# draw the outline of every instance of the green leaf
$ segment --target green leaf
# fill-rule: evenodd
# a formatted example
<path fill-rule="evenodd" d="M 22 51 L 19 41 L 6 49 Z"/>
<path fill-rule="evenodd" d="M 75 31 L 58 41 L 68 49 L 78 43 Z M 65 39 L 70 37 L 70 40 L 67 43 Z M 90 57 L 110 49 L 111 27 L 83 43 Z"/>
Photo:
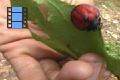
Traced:
<path fill-rule="evenodd" d="M 49 13 L 49 15 L 48 19 L 46 23 L 46 26 L 41 26 L 41 27 L 52 39 L 53 40 L 59 41 L 60 42 L 70 49 L 72 52 L 78 56 L 79 56 L 85 53 L 86 52 L 91 52 L 102 53 L 104 49 L 104 47 L 101 52 L 99 49 L 100 48 L 95 48 L 101 46 L 103 42 L 102 43 L 102 38 L 98 38 L 102 36 L 101 35 L 100 31 L 92 31 L 88 33 L 89 32 L 84 31 L 80 31 L 74 27 L 74 25 L 72 23 L 70 17 L 71 19 L 70 14 L 71 12 L 74 7 L 75 6 L 70 6 L 69 4 L 62 2 L 58 0 L 34 0 L 37 2 L 41 4 L 43 3 L 47 8 Z M 68 9 L 63 9 L 66 8 Z M 59 4 L 59 8 L 58 6 Z"/>
<path fill-rule="evenodd" d="M 28 7 L 29 15 L 29 20 L 35 23 L 40 26 L 41 29 L 51 37 L 51 39 L 46 39 L 41 37 L 37 35 L 33 32 L 30 30 L 31 33 L 35 39 L 44 43 L 50 47 L 54 49 L 62 54 L 67 55 L 65 56 L 70 56 L 75 59 L 77 59 L 82 55 L 87 52 L 91 52 L 99 54 L 103 56 L 106 61 L 108 66 L 107 68 L 116 75 L 120 78 L 120 53 L 116 54 L 115 53 L 113 57 L 113 55 L 109 54 L 109 51 L 107 51 L 101 34 L 101 30 L 89 31 L 80 31 L 72 24 L 70 15 L 71 13 L 71 12 L 75 6 L 73 4 L 72 6 L 64 2 L 62 2 L 59 0 L 25 0 L 27 1 L 21 0 L 11 0 L 12 6 L 24 6 Z M 38 4 L 43 4 L 47 7 L 48 15 L 49 15 L 47 19 L 45 18 L 45 14 L 38 8 Z M 108 45 L 107 47 L 109 47 Z"/>
<path fill-rule="evenodd" d="M 46 44 L 57 51 L 67 56 L 67 55 L 74 57 L 76 59 L 78 59 L 78 57 L 74 54 L 65 46 L 61 43 L 57 41 L 53 40 L 49 40 L 41 37 L 41 38 L 33 32 L 30 30 L 35 39 L 42 42 Z M 68 53 L 69 53 L 70 54 L 68 54 Z"/>

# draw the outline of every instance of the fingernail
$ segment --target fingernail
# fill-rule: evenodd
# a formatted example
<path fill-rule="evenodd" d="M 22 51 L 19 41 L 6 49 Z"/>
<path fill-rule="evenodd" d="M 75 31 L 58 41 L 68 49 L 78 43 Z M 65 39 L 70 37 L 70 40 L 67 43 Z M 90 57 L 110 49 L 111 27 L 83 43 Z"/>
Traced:
<path fill-rule="evenodd" d="M 107 70 L 107 72 L 106 70 L 103 76 L 103 79 L 101 80 L 109 80 L 109 79 L 112 74 L 111 72 Z"/>
<path fill-rule="evenodd" d="M 92 65 L 93 69 L 93 73 L 89 79 L 90 80 L 101 80 L 99 78 L 104 74 L 101 74 L 105 71 L 106 67 L 105 63 L 101 61 L 91 61 L 93 62 L 88 62 Z"/>

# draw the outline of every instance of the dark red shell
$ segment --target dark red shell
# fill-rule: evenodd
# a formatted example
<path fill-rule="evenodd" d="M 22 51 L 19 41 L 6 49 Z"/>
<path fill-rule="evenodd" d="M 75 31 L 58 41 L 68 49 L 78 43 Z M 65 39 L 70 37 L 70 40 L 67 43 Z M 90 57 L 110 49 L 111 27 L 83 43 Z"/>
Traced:
<path fill-rule="evenodd" d="M 85 30 L 89 31 L 93 30 L 101 28 L 100 27 L 100 20 L 101 22 L 99 15 L 99 11 L 94 7 L 90 5 L 86 4 L 83 4 L 76 6 L 71 13 L 71 19 L 74 25 L 80 30 Z"/>

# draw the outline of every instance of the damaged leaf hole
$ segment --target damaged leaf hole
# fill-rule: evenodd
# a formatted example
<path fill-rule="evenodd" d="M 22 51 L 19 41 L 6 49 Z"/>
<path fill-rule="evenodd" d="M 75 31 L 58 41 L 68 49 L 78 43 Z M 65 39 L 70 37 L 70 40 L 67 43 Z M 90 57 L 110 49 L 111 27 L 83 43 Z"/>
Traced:
<path fill-rule="evenodd" d="M 32 23 L 37 26 L 37 33 L 36 33 L 36 31 L 32 31 L 38 35 L 37 35 L 47 39 L 51 39 L 50 36 L 43 31 L 40 26 L 38 27 L 38 24 L 37 23 Z M 48 10 L 47 7 L 43 4 L 39 4 L 38 7 L 42 13 L 44 14 L 44 16 L 47 23 L 48 17 L 50 16 L 48 15 Z M 37 34 L 39 32 L 39 34 Z M 40 28 L 38 29 L 38 28 Z M 39 15 L 40 16 L 40 15 Z M 35 26 L 34 26 L 35 27 Z"/>
<path fill-rule="evenodd" d="M 49 18 L 48 11 L 47 7 L 43 4 L 39 4 L 38 6 L 39 8 L 43 13 L 45 17 L 45 18 L 47 22 L 48 16 Z"/>

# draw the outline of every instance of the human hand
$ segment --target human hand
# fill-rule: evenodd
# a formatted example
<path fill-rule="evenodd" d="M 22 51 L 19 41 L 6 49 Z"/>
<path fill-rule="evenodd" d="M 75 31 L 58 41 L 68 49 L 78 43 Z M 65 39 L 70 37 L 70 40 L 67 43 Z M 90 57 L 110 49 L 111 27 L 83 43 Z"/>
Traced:
<path fill-rule="evenodd" d="M 4 56 L 10 63 L 13 67 L 17 75 L 20 80 L 105 80 L 106 77 L 104 77 L 109 75 L 109 73 L 106 69 L 106 65 L 104 60 L 99 56 L 93 53 L 88 53 L 84 55 L 78 60 L 74 60 L 70 58 L 64 56 L 54 50 L 39 42 L 33 39 L 28 29 L 8 29 L 7 26 L 7 12 L 6 7 L 10 7 L 10 3 L 9 0 L 0 0 L 0 12 L 3 12 L 1 13 L 0 14 L 0 50 L 3 54 Z M 30 26 L 32 30 L 40 36 L 47 38 L 49 38 L 49 36 L 45 34 L 42 30 L 38 29 L 35 25 L 30 22 L 29 21 L 29 26 Z M 81 0 L 76 0 L 76 2 L 75 4 L 83 3 L 83 1 Z M 92 4 L 91 0 L 84 0 L 85 4 L 87 1 L 87 3 Z M 64 0 L 67 1 L 69 3 L 70 1 L 68 0 Z M 70 3 L 73 4 L 74 4 L 74 2 Z"/>

